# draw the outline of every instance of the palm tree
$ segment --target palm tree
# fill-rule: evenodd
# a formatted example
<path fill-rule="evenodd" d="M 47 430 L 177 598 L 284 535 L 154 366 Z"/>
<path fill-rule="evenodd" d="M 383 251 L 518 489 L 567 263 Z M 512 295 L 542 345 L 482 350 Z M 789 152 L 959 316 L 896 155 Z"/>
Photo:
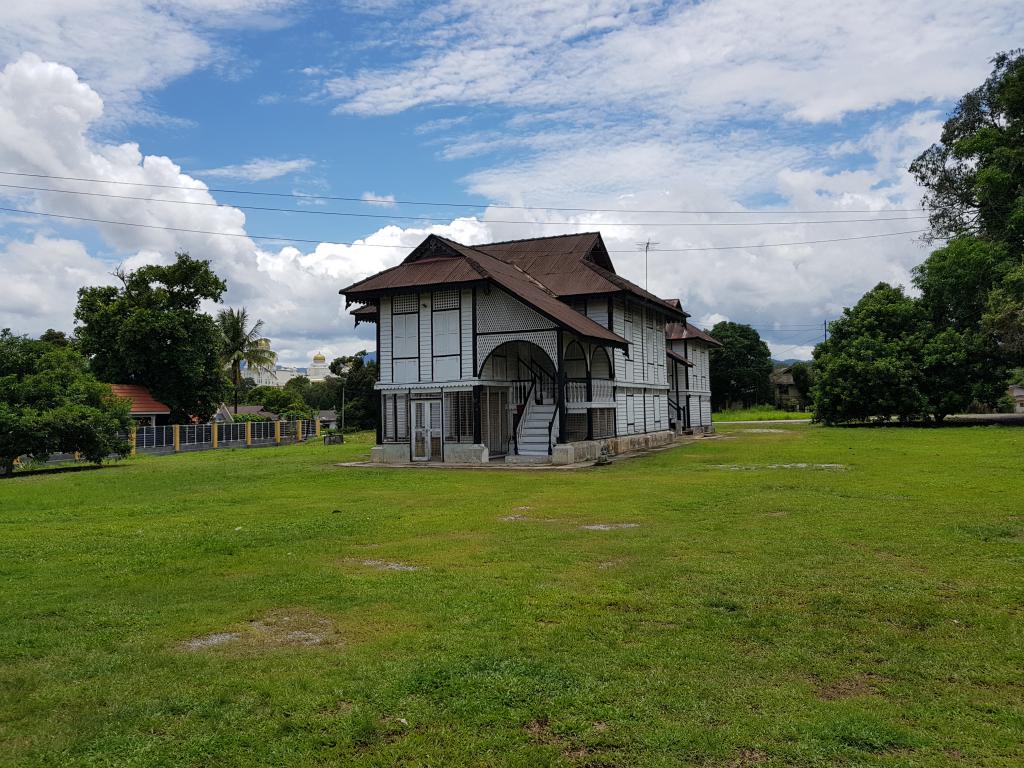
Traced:
<path fill-rule="evenodd" d="M 228 308 L 218 313 L 217 322 L 222 334 L 222 362 L 229 371 L 234 388 L 234 411 L 237 415 L 239 390 L 242 384 L 242 362 L 246 362 L 246 369 L 268 373 L 276 361 L 276 354 L 269 348 L 269 341 L 260 335 L 263 324 L 263 320 L 257 320 L 252 327 L 248 329 L 248 317 L 245 307 L 238 310 Z"/>

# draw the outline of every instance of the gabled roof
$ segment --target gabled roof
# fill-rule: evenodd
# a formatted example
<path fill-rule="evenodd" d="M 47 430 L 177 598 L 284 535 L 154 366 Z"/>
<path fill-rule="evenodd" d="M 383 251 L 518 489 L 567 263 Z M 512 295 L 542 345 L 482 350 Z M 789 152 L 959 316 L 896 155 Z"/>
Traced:
<path fill-rule="evenodd" d="M 665 333 L 666 339 L 671 341 L 689 339 L 697 339 L 713 346 L 721 347 L 722 343 L 697 327 L 687 322 L 682 323 L 672 322 L 665 325 Z"/>
<path fill-rule="evenodd" d="M 347 302 L 368 302 L 382 294 L 434 286 L 468 284 L 486 281 L 494 282 L 554 322 L 587 338 L 622 347 L 627 341 L 571 308 L 560 299 L 580 295 L 627 294 L 682 320 L 687 316 L 678 305 L 665 301 L 616 274 L 599 232 L 586 233 L 467 246 L 436 235 L 430 235 L 400 264 L 342 289 Z M 374 311 L 365 306 L 353 311 L 357 322 L 374 320 Z"/>
<path fill-rule="evenodd" d="M 145 386 L 125 384 L 110 384 L 111 390 L 115 396 L 129 399 L 131 403 L 131 415 L 163 415 L 170 414 L 170 407 L 156 400 Z"/>
<path fill-rule="evenodd" d="M 399 265 L 341 290 L 347 301 L 367 301 L 382 293 L 428 286 L 473 283 L 487 280 L 495 283 L 556 324 L 574 331 L 583 337 L 606 344 L 625 348 L 628 344 L 626 340 L 560 301 L 554 293 L 541 282 L 513 263 L 497 258 L 474 247 L 470 247 L 436 235 L 430 235 Z"/>

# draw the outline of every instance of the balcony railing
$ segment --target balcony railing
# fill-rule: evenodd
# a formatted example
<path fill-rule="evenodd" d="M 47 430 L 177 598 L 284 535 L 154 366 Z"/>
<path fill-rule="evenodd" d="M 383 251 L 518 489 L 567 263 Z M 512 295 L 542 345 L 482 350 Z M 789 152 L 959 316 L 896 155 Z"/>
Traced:
<path fill-rule="evenodd" d="M 606 379 L 591 379 L 591 398 L 587 397 L 587 380 L 571 380 L 566 383 L 566 402 L 570 405 L 576 405 L 584 403 L 612 403 L 614 399 L 614 381 Z"/>

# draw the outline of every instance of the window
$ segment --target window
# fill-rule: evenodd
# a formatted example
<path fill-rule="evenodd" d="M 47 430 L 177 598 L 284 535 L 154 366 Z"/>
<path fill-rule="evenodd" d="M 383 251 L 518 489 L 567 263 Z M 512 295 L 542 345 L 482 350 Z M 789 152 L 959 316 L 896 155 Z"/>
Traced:
<path fill-rule="evenodd" d="M 400 314 L 393 317 L 393 356 L 400 359 L 418 357 L 418 314 Z"/>
<path fill-rule="evenodd" d="M 407 396 L 403 394 L 383 394 L 382 399 L 382 428 L 384 442 L 403 442 L 409 439 L 408 422 L 408 413 Z"/>
<path fill-rule="evenodd" d="M 593 437 L 596 439 L 613 437 L 615 429 L 615 410 L 611 408 L 592 409 Z"/>
<path fill-rule="evenodd" d="M 409 313 L 416 313 L 419 308 L 417 294 L 408 294 L 394 297 L 392 301 L 392 311 L 394 314 Z"/>
<path fill-rule="evenodd" d="M 566 415 L 567 439 L 570 442 L 585 440 L 587 436 L 587 416 L 586 412 L 573 412 Z"/>
<path fill-rule="evenodd" d="M 435 311 L 432 316 L 433 330 L 433 352 L 435 356 L 459 355 L 460 349 L 459 310 Z"/>
<path fill-rule="evenodd" d="M 432 308 L 435 312 L 440 311 L 458 309 L 460 305 L 460 298 L 458 289 L 451 289 L 449 290 L 435 291 L 432 296 Z"/>
<path fill-rule="evenodd" d="M 444 397 L 444 432 L 446 442 L 457 442 L 470 443 L 473 439 L 473 407 L 472 392 L 447 392 Z"/>

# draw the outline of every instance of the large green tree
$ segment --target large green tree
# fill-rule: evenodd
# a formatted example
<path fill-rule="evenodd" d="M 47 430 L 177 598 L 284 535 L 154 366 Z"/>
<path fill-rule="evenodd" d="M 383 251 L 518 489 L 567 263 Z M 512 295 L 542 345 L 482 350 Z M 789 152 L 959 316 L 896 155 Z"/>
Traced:
<path fill-rule="evenodd" d="M 213 413 L 225 392 L 221 358 L 222 333 L 214 319 L 199 309 L 203 301 L 219 301 L 226 287 L 204 260 L 196 260 L 180 252 L 171 265 L 148 265 L 133 271 L 117 270 L 120 286 L 85 287 L 79 290 L 75 317 L 79 324 L 76 333 L 82 352 L 89 356 L 92 369 L 100 380 L 112 383 L 132 383 L 146 386 L 159 399 L 170 407 L 172 421 L 183 421 L 194 415 L 205 420 Z"/>
<path fill-rule="evenodd" d="M 989 79 L 961 99 L 943 128 L 941 140 L 919 156 L 909 168 L 926 191 L 923 203 L 929 208 L 931 237 L 952 241 L 934 253 L 917 273 L 916 281 L 936 323 L 943 321 L 960 332 L 976 334 L 963 340 L 975 349 L 980 345 L 982 357 L 1000 354 L 1006 363 L 1020 365 L 1024 360 L 1024 54 L 1019 50 L 996 55 Z M 970 382 L 984 393 L 998 390 L 1003 367 L 967 360 L 986 380 Z"/>
<path fill-rule="evenodd" d="M 330 369 L 339 379 L 337 393 L 336 409 L 340 417 L 343 412 L 346 429 L 368 429 L 376 426 L 380 397 L 374 387 L 378 379 L 378 365 L 376 361 L 366 361 L 367 351 L 363 350 L 354 355 L 335 358 L 330 365 Z"/>
<path fill-rule="evenodd" d="M 269 340 L 262 336 L 263 321 L 259 319 L 250 327 L 246 308 L 236 309 L 229 308 L 220 311 L 217 316 L 217 324 L 221 333 L 221 360 L 229 375 L 233 389 L 234 411 L 237 415 L 240 392 L 243 388 L 242 364 L 246 369 L 261 372 L 268 372 L 276 362 L 277 356 L 270 348 Z"/>
<path fill-rule="evenodd" d="M 88 460 L 99 463 L 111 455 L 125 455 L 130 448 L 121 433 L 128 428 L 130 421 L 128 401 L 114 397 L 108 385 L 101 383 L 90 373 L 88 363 L 80 353 L 65 344 L 55 344 L 13 335 L 8 328 L 0 332 L 0 470 L 7 474 L 13 472 L 15 460 L 22 455 L 42 461 L 54 453 L 80 453 Z"/>
<path fill-rule="evenodd" d="M 770 402 L 771 388 L 769 377 L 773 369 L 770 350 L 754 328 L 748 325 L 727 321 L 715 324 L 709 333 L 723 345 L 710 351 L 710 379 L 713 407 L 718 410 L 737 404 L 747 407 L 754 404 Z"/>
<path fill-rule="evenodd" d="M 923 350 L 930 336 L 931 326 L 920 303 L 905 294 L 901 288 L 881 283 L 862 297 L 854 307 L 845 309 L 841 317 L 829 325 L 830 337 L 815 348 L 815 379 L 812 390 L 816 418 L 827 424 L 897 419 L 905 422 L 922 417 L 929 412 L 929 404 L 923 390 L 925 376 Z"/>

